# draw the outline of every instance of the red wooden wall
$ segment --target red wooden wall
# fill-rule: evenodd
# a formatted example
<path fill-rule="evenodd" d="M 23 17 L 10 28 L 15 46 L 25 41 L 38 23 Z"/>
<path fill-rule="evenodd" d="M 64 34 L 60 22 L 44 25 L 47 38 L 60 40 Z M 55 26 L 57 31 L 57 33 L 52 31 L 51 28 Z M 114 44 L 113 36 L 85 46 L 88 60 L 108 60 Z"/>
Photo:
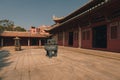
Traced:
<path fill-rule="evenodd" d="M 112 21 L 111 21 L 108 28 L 108 50 L 113 51 L 115 51 L 120 52 L 120 19 L 116 19 Z M 111 31 L 111 27 L 117 27 L 117 32 L 116 30 L 117 36 L 117 38 L 113 39 L 111 39 L 111 34 L 112 36 Z M 114 34 L 114 36 L 115 36 L 115 35 Z"/>

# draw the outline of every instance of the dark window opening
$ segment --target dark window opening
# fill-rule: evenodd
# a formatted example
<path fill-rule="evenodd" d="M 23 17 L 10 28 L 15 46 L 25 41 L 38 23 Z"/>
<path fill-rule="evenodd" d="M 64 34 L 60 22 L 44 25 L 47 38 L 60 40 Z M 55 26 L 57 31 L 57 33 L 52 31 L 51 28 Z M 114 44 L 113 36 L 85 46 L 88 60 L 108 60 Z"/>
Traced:
<path fill-rule="evenodd" d="M 104 26 L 101 26 L 93 28 L 93 48 L 107 48 L 107 28 L 104 24 Z"/>
<path fill-rule="evenodd" d="M 69 32 L 69 46 L 73 46 L 73 32 Z"/>

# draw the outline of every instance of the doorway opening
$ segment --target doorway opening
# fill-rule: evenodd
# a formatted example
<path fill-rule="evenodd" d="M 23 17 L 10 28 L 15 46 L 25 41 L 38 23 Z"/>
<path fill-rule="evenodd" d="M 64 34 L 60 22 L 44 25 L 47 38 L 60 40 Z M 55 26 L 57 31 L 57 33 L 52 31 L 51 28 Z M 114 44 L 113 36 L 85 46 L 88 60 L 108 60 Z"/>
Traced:
<path fill-rule="evenodd" d="M 41 39 L 41 45 L 45 45 L 47 43 L 47 39 Z"/>
<path fill-rule="evenodd" d="M 95 27 L 92 29 L 93 33 L 93 44 L 92 42 L 93 48 L 107 48 L 107 26 L 106 25 L 102 25 L 102 26 Z"/>
<path fill-rule="evenodd" d="M 37 46 L 38 45 L 38 41 L 37 38 L 32 38 L 31 41 L 31 45 L 33 46 Z"/>
<path fill-rule="evenodd" d="M 69 41 L 69 46 L 73 46 L 73 32 L 69 32 L 69 38 L 68 43 Z"/>

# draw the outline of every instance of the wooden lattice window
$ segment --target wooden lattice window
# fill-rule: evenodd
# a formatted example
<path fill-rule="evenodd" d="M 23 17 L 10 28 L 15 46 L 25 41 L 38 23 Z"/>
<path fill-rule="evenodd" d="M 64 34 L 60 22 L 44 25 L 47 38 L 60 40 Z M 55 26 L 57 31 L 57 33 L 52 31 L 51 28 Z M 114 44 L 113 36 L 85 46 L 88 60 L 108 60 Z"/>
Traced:
<path fill-rule="evenodd" d="M 86 31 L 86 39 L 89 40 L 90 38 L 90 31 L 88 31 L 90 30 Z"/>
<path fill-rule="evenodd" d="M 117 39 L 117 26 L 112 26 L 111 29 L 111 39 Z"/>
<path fill-rule="evenodd" d="M 69 33 L 65 32 L 65 40 L 68 40 L 68 34 Z"/>
<path fill-rule="evenodd" d="M 74 35 L 74 39 L 77 40 L 78 40 L 78 32 L 75 32 Z"/>
<path fill-rule="evenodd" d="M 61 31 L 59 34 L 58 32 L 58 40 L 62 40 L 63 39 L 63 35 Z"/>
<path fill-rule="evenodd" d="M 90 32 L 91 31 L 87 30 L 83 32 L 82 33 L 82 40 L 90 40 Z"/>
<path fill-rule="evenodd" d="M 85 32 L 86 31 L 82 32 L 82 40 L 85 40 Z"/>

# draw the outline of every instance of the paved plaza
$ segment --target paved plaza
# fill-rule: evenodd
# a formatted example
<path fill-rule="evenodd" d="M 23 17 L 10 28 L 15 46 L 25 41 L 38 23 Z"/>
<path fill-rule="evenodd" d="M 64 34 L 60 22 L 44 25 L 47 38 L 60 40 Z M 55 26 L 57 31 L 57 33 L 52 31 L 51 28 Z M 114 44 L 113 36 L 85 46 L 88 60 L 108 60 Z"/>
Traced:
<path fill-rule="evenodd" d="M 93 55 L 84 54 L 84 53 L 68 49 L 59 47 L 58 56 L 56 57 L 49 58 L 45 56 L 46 53 L 44 49 L 42 48 L 35 48 L 29 49 L 31 48 L 25 48 L 21 51 L 18 51 L 14 52 L 13 47 L 11 48 L 6 48 L 1 50 L 0 53 L 0 80 L 120 80 L 120 60 L 118 59 L 116 59 Z M 115 54 L 120 54 L 118 53 L 117 53 Z M 93 52 L 94 54 L 94 51 Z"/>

